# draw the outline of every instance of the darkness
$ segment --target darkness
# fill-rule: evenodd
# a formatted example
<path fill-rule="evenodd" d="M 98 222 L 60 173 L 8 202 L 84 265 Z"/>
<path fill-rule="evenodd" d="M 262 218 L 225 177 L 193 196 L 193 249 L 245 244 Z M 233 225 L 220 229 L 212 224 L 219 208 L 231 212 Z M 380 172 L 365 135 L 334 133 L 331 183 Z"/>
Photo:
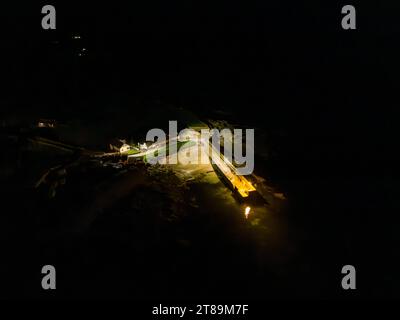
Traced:
<path fill-rule="evenodd" d="M 44 115 L 49 118 L 78 117 L 100 117 L 115 97 L 133 96 L 136 101 L 160 101 L 165 105 L 183 106 L 203 119 L 215 116 L 217 110 L 227 112 L 226 120 L 258 128 L 268 133 L 275 156 L 256 164 L 256 171 L 267 172 L 268 178 L 289 196 L 288 218 L 303 235 L 301 261 L 308 261 L 309 271 L 295 271 L 283 280 L 275 280 L 267 274 L 258 280 L 266 285 L 264 292 L 252 292 L 250 284 L 239 283 L 251 292 L 246 298 L 257 299 L 301 297 L 347 299 L 372 298 L 399 298 L 398 205 L 398 180 L 396 154 L 399 136 L 397 132 L 400 46 L 399 6 L 381 1 L 351 2 L 357 8 L 357 30 L 346 31 L 341 28 L 341 9 L 347 2 L 328 3 L 321 1 L 258 1 L 250 2 L 228 1 L 213 3 L 179 1 L 113 2 L 89 4 L 70 1 L 61 3 L 52 2 L 57 11 L 57 31 L 41 30 L 41 8 L 45 3 L 22 5 L 2 11 L 2 65 L 1 116 L 5 118 L 11 116 L 21 120 L 28 116 Z M 32 240 L 31 220 L 34 212 L 25 220 L 20 208 L 3 208 L 7 212 L 2 229 L 7 230 L 0 237 L 4 254 L 1 270 L 7 284 L 0 297 L 64 298 L 74 295 L 67 290 L 49 296 L 31 286 L 42 276 L 34 269 L 43 264 L 39 257 L 47 256 L 40 248 L 43 238 Z M 129 284 L 116 285 L 111 279 L 115 277 L 123 281 L 127 266 L 117 266 L 112 277 L 100 275 L 105 282 L 101 286 L 124 298 L 130 296 Z M 351 292 L 340 289 L 341 267 L 347 263 L 357 266 L 357 291 Z M 176 291 L 158 292 L 161 298 L 179 296 L 179 285 L 189 279 L 201 279 L 210 275 L 201 275 L 200 267 L 173 279 L 178 283 Z M 99 278 L 83 270 L 79 277 L 86 278 L 87 297 L 95 297 Z M 65 260 L 74 265 L 74 256 L 66 252 L 59 281 L 73 281 L 68 275 Z M 199 286 L 189 291 L 189 297 L 207 297 L 207 290 Z M 229 297 L 229 281 L 221 279 L 220 298 Z M 82 46 L 88 49 L 88 55 L 78 59 L 75 53 Z M 107 248 L 107 257 L 112 259 L 119 253 Z M 147 279 L 140 286 L 154 285 L 155 280 Z M 75 33 L 83 37 L 78 41 L 70 40 Z M 234 267 L 229 274 L 234 278 L 237 271 Z M 69 244 L 73 249 L 80 245 Z"/>

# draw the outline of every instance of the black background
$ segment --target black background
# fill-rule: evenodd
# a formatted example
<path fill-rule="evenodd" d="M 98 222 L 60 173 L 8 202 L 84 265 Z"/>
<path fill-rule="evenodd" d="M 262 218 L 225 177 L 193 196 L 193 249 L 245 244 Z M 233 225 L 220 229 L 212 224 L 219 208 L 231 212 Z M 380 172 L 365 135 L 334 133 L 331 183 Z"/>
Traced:
<path fill-rule="evenodd" d="M 327 280 L 323 297 L 348 298 L 399 297 L 398 256 L 398 215 L 396 162 L 398 109 L 398 85 L 400 46 L 399 6 L 384 1 L 352 2 L 357 10 L 357 30 L 342 30 L 341 23 L 343 2 L 302 1 L 280 2 L 261 1 L 189 2 L 161 1 L 86 3 L 69 1 L 62 3 L 53 2 L 57 12 L 57 31 L 41 29 L 41 6 L 48 3 L 1 5 L 2 39 L 1 101 L 4 114 L 21 114 L 44 110 L 54 115 L 65 112 L 91 113 L 102 108 L 102 95 L 130 92 L 143 99 L 158 99 L 173 104 L 183 104 L 206 115 L 215 104 L 258 126 L 285 132 L 277 141 L 280 163 L 274 167 L 276 175 L 298 181 L 296 185 L 285 186 L 295 210 L 292 217 L 311 235 L 307 253 L 320 267 Z M 23 295 L 27 287 L 36 280 L 28 280 L 35 271 L 27 271 L 31 259 L 24 244 L 29 240 L 29 226 L 22 226 L 18 233 L 2 237 L 2 244 L 5 248 L 3 278 L 7 279 L 4 294 L 10 289 L 15 296 Z M 83 63 L 70 58 L 73 45 L 65 41 L 55 49 L 51 43 L 56 39 L 67 39 L 77 31 L 82 35 L 91 54 Z M 340 270 L 344 264 L 354 264 L 358 271 L 358 289 L 355 293 L 340 291 Z M 81 109 L 82 101 L 90 101 L 90 107 Z M 265 296 L 274 296 L 272 291 Z"/>

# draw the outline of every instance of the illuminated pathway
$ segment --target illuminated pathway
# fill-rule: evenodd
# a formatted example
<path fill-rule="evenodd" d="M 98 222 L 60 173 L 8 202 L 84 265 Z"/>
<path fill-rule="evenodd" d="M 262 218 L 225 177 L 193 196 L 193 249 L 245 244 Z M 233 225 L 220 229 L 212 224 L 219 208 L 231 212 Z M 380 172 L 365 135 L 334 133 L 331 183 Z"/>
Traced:
<path fill-rule="evenodd" d="M 255 187 L 243 176 L 237 174 L 237 170 L 232 163 L 227 160 L 225 156 L 215 149 L 212 143 L 206 139 L 201 139 L 199 133 L 198 135 L 192 136 L 187 142 L 191 141 L 196 142 L 196 145 L 201 145 L 203 150 L 206 152 L 208 159 L 211 159 L 212 163 L 216 165 L 221 173 L 231 185 L 234 191 L 238 193 L 243 198 L 247 198 L 251 192 L 256 191 Z M 29 139 L 33 142 L 58 148 L 67 151 L 74 152 L 78 151 L 82 154 L 87 154 L 98 157 L 118 155 L 121 153 L 110 153 L 106 154 L 87 150 L 83 148 L 80 148 L 68 145 L 55 141 L 39 137 L 35 137 L 34 139 Z M 152 144 L 148 150 L 128 156 L 128 158 L 142 158 L 150 155 L 154 155 L 154 153 L 164 148 L 168 149 L 168 144 L 179 141 L 178 137 L 174 137 L 174 138 Z M 60 169 L 62 166 L 57 166 L 44 174 L 37 184 L 40 185 L 49 172 L 55 169 Z"/>
<path fill-rule="evenodd" d="M 247 198 L 251 192 L 256 191 L 255 187 L 242 175 L 238 175 L 237 170 L 232 163 L 227 160 L 224 155 L 220 154 L 219 150 L 216 150 L 212 143 L 208 141 L 203 139 L 199 139 L 199 137 L 195 137 L 190 140 L 200 144 L 205 151 L 209 159 L 217 166 L 219 170 L 229 182 L 234 190 L 243 198 Z M 154 154 L 158 150 L 167 146 L 168 140 L 162 142 L 158 142 L 152 145 L 149 149 L 144 152 L 138 153 L 133 155 L 129 155 L 128 158 L 138 158 L 143 157 L 150 154 Z M 179 138 L 174 138 L 168 141 L 177 141 Z"/>

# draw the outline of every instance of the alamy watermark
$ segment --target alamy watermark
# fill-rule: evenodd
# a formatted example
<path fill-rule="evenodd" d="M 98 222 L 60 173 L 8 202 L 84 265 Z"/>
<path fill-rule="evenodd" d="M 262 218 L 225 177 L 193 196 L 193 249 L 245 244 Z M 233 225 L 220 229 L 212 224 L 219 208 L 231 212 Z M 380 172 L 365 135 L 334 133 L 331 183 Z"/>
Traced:
<path fill-rule="evenodd" d="M 56 270 L 54 266 L 52 265 L 46 265 L 42 267 L 41 273 L 45 275 L 42 279 L 41 285 L 44 290 L 49 290 L 49 289 L 53 290 L 56 289 Z"/>
<path fill-rule="evenodd" d="M 186 128 L 178 133 L 178 129 L 177 121 L 169 121 L 169 129 L 168 136 L 162 129 L 156 128 L 149 130 L 146 136 L 146 140 L 155 142 L 144 152 L 148 163 L 153 164 L 209 164 L 210 162 L 234 170 L 237 175 L 251 175 L 254 169 L 254 129 L 245 129 L 245 138 L 243 134 L 244 129 L 225 129 L 221 130 L 215 129 L 202 129 L 198 131 Z"/>
<path fill-rule="evenodd" d="M 341 8 L 341 13 L 346 15 L 342 19 L 341 23 L 343 30 L 347 30 L 351 29 L 352 30 L 356 29 L 356 8 L 352 5 L 346 5 Z M 46 5 L 42 7 L 41 13 L 46 15 L 42 17 L 42 28 L 46 30 L 51 29 L 53 30 L 56 29 L 56 8 L 52 5 Z"/>
<path fill-rule="evenodd" d="M 341 285 L 344 290 L 350 290 L 348 289 L 355 290 L 356 288 L 356 270 L 354 266 L 350 265 L 346 265 L 342 267 L 342 274 L 346 274 L 345 275 L 342 279 Z"/>

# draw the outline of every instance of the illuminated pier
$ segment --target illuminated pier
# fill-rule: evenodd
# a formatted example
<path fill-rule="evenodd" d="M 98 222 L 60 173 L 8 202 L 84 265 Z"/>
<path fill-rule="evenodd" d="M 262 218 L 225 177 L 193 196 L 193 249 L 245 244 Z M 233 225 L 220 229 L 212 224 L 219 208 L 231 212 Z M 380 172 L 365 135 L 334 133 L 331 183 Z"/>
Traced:
<path fill-rule="evenodd" d="M 205 148 L 208 153 L 211 160 L 216 165 L 219 170 L 221 174 L 223 174 L 232 186 L 233 189 L 243 198 L 247 198 L 251 192 L 256 191 L 255 187 L 243 176 L 237 174 L 237 170 L 225 157 L 225 156 L 216 150 L 212 143 L 208 142 L 210 148 Z"/>

